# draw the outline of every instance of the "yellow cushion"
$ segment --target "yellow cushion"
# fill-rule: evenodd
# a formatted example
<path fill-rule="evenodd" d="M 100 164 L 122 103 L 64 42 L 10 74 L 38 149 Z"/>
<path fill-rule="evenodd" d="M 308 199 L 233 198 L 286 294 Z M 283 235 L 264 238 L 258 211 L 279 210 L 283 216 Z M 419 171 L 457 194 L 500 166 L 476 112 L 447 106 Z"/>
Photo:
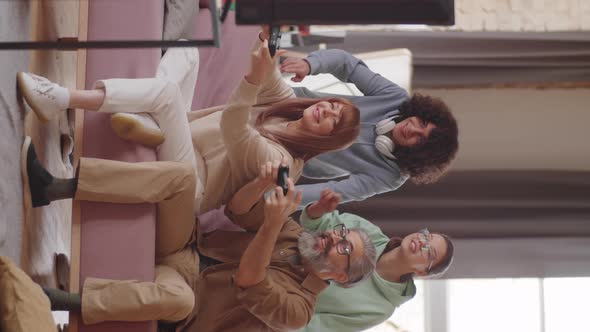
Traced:
<path fill-rule="evenodd" d="M 56 326 L 51 312 L 49 300 L 39 285 L 33 282 L 27 274 L 16 266 L 10 259 L 0 256 L 0 330 L 8 332 L 24 332 L 37 331 L 42 332 L 46 331 L 51 332 L 56 332 Z"/>

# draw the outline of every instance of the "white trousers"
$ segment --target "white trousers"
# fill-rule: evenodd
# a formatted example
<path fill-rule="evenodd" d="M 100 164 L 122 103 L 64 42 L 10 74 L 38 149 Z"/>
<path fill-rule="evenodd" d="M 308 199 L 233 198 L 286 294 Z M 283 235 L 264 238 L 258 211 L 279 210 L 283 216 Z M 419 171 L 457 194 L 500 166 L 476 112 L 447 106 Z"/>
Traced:
<path fill-rule="evenodd" d="M 156 78 L 163 79 L 177 84 L 180 90 L 183 101 L 185 105 L 185 113 L 191 110 L 199 68 L 199 54 L 197 48 L 169 48 L 160 61 L 157 69 Z"/>
<path fill-rule="evenodd" d="M 184 162 L 190 164 L 197 174 L 197 164 L 189 125 L 186 113 L 190 111 L 197 79 L 199 66 L 199 54 L 197 48 L 170 48 L 160 61 L 155 78 L 137 79 L 113 79 L 97 81 L 95 87 L 105 89 L 105 100 L 98 111 L 106 113 L 147 113 L 153 118 L 165 137 L 164 141 L 157 149 L 157 158 L 161 161 L 171 161 Z M 196 208 L 198 209 L 200 198 L 204 190 L 204 184 L 197 180 L 196 197 Z"/>

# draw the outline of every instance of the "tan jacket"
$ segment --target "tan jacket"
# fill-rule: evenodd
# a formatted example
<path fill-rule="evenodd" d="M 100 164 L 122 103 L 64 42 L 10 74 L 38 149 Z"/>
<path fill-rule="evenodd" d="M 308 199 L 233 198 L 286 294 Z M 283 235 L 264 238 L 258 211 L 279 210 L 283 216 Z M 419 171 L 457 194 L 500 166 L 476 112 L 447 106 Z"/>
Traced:
<path fill-rule="evenodd" d="M 284 147 L 262 136 L 253 126 L 257 115 L 266 109 L 272 104 L 294 96 L 293 90 L 283 80 L 277 68 L 265 80 L 260 86 L 250 84 L 243 78 L 232 94 L 228 104 L 196 112 L 207 115 L 191 120 L 190 124 L 192 139 L 197 157 L 198 168 L 197 172 L 201 182 L 205 187 L 203 196 L 197 200 L 200 214 L 216 208 L 226 203 L 236 191 L 259 174 L 261 164 L 268 161 L 277 160 L 287 157 L 290 168 L 290 174 L 295 183 L 300 176 L 304 162 L 300 159 L 294 159 Z M 254 48 L 260 47 L 260 42 L 256 42 Z"/>
<path fill-rule="evenodd" d="M 266 277 L 261 283 L 246 289 L 241 289 L 234 284 L 233 279 L 238 267 L 240 258 L 264 220 L 263 210 L 264 205 L 262 199 L 249 213 L 239 216 L 227 215 L 247 232 L 237 232 L 217 231 L 209 234 L 205 237 L 199 237 L 199 251 L 204 255 L 218 260 L 224 263 L 207 268 L 201 272 L 195 291 L 195 306 L 193 312 L 181 325 L 178 330 L 187 332 L 268 331 L 286 331 L 303 327 L 309 322 L 314 312 L 318 294 L 327 287 L 328 283 L 313 275 L 306 272 L 301 264 L 297 243 L 302 227 L 291 218 L 285 223 L 275 245 Z"/>

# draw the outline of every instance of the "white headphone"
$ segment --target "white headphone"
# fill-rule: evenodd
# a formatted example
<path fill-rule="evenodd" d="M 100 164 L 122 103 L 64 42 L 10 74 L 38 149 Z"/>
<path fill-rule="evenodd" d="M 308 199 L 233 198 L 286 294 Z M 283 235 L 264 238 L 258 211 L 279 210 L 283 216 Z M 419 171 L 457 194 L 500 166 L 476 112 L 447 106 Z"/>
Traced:
<path fill-rule="evenodd" d="M 394 148 L 395 150 L 395 145 L 391 138 L 387 135 L 394 128 L 396 124 L 394 120 L 395 117 L 390 117 L 392 118 L 385 119 L 378 122 L 376 126 L 376 130 L 377 136 L 375 142 L 376 149 L 382 154 L 387 157 L 391 159 L 397 159 L 393 154 Z"/>

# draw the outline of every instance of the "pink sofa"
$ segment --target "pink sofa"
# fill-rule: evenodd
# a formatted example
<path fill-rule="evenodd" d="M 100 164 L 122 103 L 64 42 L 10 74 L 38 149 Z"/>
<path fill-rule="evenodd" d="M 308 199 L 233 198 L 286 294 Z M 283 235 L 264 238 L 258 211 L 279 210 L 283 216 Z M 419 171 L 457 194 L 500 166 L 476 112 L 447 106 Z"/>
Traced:
<path fill-rule="evenodd" d="M 150 204 L 123 205 L 87 202 L 81 202 L 80 285 L 88 277 L 120 279 L 154 280 L 155 227 L 155 206 Z M 235 26 L 234 12 L 230 12 L 222 28 L 222 45 L 221 49 L 209 48 L 200 48 L 200 70 L 192 110 L 226 103 L 230 94 L 249 66 L 248 51 L 259 30 L 258 26 Z M 88 40 L 158 39 L 161 35 L 163 20 L 163 1 L 126 0 L 122 1 L 89 1 Z M 160 49 L 138 49 L 104 50 L 88 50 L 86 70 L 86 87 L 91 88 L 96 80 L 116 77 L 123 78 L 154 77 L 160 55 Z M 84 126 L 83 156 L 129 161 L 151 161 L 157 159 L 154 150 L 119 139 L 110 128 L 109 115 L 85 111 Z M 80 331 L 131 331 L 156 331 L 157 322 L 126 323 L 122 322 L 109 322 L 87 326 L 80 326 Z M 195 30 L 196 39 L 211 39 L 211 18 L 208 8 L 201 8 Z M 207 6 L 207 1 L 201 1 L 201 5 Z"/>
<path fill-rule="evenodd" d="M 203 48 L 199 49 L 200 57 L 199 74 L 192 106 L 193 110 L 226 104 L 231 93 L 245 73 L 249 66 L 249 51 L 260 30 L 260 26 L 236 26 L 234 12 L 230 10 L 225 22 L 221 24 L 221 48 Z M 195 30 L 196 39 L 210 39 L 212 35 L 211 30 L 211 17 L 205 1 L 201 1 L 201 5 Z"/>
<path fill-rule="evenodd" d="M 86 277 L 95 277 L 117 279 L 130 279 L 152 281 L 154 277 L 155 229 L 155 204 L 125 205 L 87 202 L 82 202 L 81 207 L 80 264 L 80 286 Z M 88 40 L 161 39 L 163 19 L 163 0 L 128 0 L 122 1 L 89 1 L 88 20 Z M 88 50 L 86 69 L 86 87 L 91 88 L 96 80 L 108 78 L 137 78 L 154 76 L 161 53 L 160 49 L 98 49 Z M 119 160 L 132 162 L 141 161 L 152 161 L 157 158 L 154 150 L 124 141 L 117 137 L 110 127 L 109 115 L 85 111 L 84 124 L 83 156 Z M 135 323 L 112 322 L 80 327 L 80 331 L 107 331 L 111 332 L 124 331 L 156 331 L 157 323 L 154 321 Z"/>

